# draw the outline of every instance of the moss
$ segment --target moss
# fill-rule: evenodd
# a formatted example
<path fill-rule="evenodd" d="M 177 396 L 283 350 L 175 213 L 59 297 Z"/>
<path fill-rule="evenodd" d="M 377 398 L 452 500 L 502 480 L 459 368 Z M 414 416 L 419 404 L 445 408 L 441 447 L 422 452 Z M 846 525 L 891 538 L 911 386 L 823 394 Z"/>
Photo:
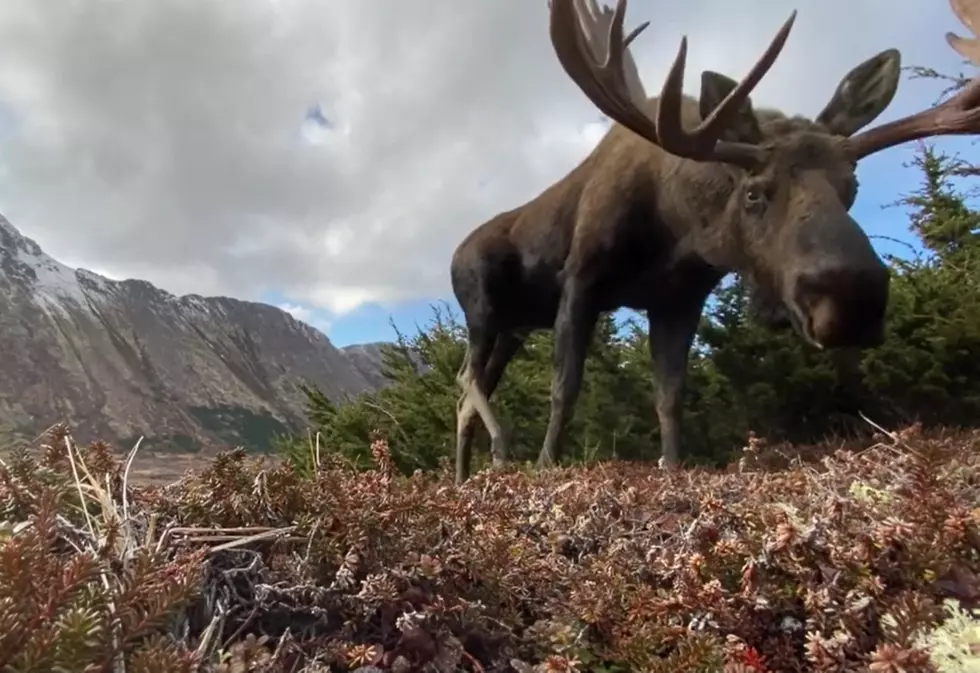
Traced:
<path fill-rule="evenodd" d="M 961 609 L 957 602 L 951 599 L 946 599 L 943 605 L 947 620 L 930 632 L 919 636 L 916 646 L 929 651 L 931 661 L 941 673 L 974 673 L 980 671 L 980 623 L 972 613 Z"/>

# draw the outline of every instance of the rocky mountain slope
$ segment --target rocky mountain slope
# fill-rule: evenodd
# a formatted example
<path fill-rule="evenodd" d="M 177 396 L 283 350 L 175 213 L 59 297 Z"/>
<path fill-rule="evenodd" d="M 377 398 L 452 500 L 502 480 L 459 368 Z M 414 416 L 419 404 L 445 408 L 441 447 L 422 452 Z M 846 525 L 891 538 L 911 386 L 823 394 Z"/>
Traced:
<path fill-rule="evenodd" d="M 0 425 L 6 433 L 33 437 L 55 422 L 70 422 L 78 441 L 102 439 L 125 446 L 144 434 L 146 444 L 176 448 L 224 447 L 241 443 L 264 449 L 274 434 L 302 426 L 304 397 L 295 382 L 308 379 L 334 400 L 378 387 L 380 378 L 368 359 L 345 356 L 324 334 L 273 306 L 221 297 L 174 296 L 142 280 L 112 281 L 86 270 L 69 268 L 44 253 L 38 245 L 0 216 Z"/>
<path fill-rule="evenodd" d="M 371 342 L 373 343 L 357 344 L 341 348 L 341 352 L 347 357 L 362 376 L 375 388 L 379 388 L 387 382 L 382 373 L 383 360 L 381 350 L 382 342 Z"/>

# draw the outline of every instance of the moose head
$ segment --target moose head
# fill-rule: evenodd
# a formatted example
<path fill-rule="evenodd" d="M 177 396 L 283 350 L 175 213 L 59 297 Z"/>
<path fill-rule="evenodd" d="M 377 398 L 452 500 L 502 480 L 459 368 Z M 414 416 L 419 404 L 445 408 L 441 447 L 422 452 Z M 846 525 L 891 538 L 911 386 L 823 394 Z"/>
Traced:
<path fill-rule="evenodd" d="M 881 114 L 895 96 L 900 74 L 900 53 L 895 49 L 886 49 L 854 67 L 843 78 L 827 105 L 812 121 L 753 109 L 750 93 L 774 63 L 786 41 L 796 17 L 794 11 L 740 83 L 712 70 L 703 72 L 699 104 L 701 121 L 695 128 L 686 127 L 682 89 L 688 43 L 685 36 L 653 107 L 631 95 L 623 59 L 631 42 L 650 24 L 645 22 L 624 38 L 625 0 L 618 1 L 604 42 L 608 51 L 601 61 L 594 55 L 571 0 L 552 0 L 550 33 L 556 53 L 567 74 L 604 114 L 674 157 L 729 166 L 724 183 L 703 198 L 726 195 L 723 214 L 713 225 L 718 230 L 717 243 L 725 265 L 745 276 L 753 287 L 755 308 L 774 325 L 787 320 L 802 337 L 818 347 L 872 346 L 882 342 L 890 273 L 849 211 L 857 194 L 856 166 L 860 159 L 903 142 L 935 135 L 976 133 L 980 128 L 980 81 L 938 106 L 867 130 L 861 130 Z M 954 11 L 968 25 L 967 13 L 976 2 L 952 0 Z M 946 39 L 963 53 L 980 50 L 960 38 L 948 35 Z"/>

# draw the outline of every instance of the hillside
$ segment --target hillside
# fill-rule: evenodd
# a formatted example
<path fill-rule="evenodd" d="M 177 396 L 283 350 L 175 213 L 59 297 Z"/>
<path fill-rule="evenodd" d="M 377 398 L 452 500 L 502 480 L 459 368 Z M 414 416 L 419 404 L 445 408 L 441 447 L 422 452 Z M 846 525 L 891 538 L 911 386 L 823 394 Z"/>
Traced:
<path fill-rule="evenodd" d="M 347 357 L 358 372 L 375 388 L 379 388 L 386 382 L 382 372 L 382 358 L 381 347 L 384 342 L 374 342 L 370 343 L 350 345 L 339 349 Z"/>
<path fill-rule="evenodd" d="M 368 359 L 347 357 L 325 335 L 274 306 L 222 297 L 175 296 L 142 280 L 113 281 L 83 269 L 72 269 L 49 256 L 33 241 L 0 216 L 0 425 L 5 436 L 33 437 L 55 422 L 69 422 L 79 440 L 99 439 L 127 444 L 142 434 L 149 445 L 188 449 L 242 443 L 261 449 L 273 434 L 302 426 L 305 398 L 296 383 L 304 379 L 316 384 L 332 401 L 377 387 L 379 378 Z"/>

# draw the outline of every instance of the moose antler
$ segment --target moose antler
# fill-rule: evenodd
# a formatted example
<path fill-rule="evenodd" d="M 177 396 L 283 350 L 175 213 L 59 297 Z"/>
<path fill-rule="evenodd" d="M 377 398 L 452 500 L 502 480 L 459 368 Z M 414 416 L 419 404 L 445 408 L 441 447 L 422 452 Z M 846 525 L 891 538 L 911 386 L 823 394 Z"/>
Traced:
<path fill-rule="evenodd" d="M 613 10 L 604 4 L 600 8 L 596 0 L 574 0 L 576 11 L 588 42 L 592 48 L 593 57 L 597 58 L 608 51 L 609 30 L 613 16 Z M 623 50 L 623 71 L 627 86 L 634 101 L 641 104 L 647 100 L 647 95 L 634 60 L 629 49 L 626 46 Z M 645 28 L 650 22 L 645 22 L 642 27 Z M 548 0 L 548 7 L 551 8 L 551 0 Z"/>
<path fill-rule="evenodd" d="M 948 44 L 959 54 L 964 58 L 970 61 L 975 65 L 980 65 L 980 41 L 975 38 L 962 38 L 948 31 L 945 36 Z M 980 16 L 980 3 L 976 0 L 950 0 L 950 5 L 958 19 L 976 36 L 978 33 L 974 23 Z"/>
<path fill-rule="evenodd" d="M 650 23 L 642 23 L 624 39 L 623 29 L 627 0 L 618 1 L 608 28 L 605 57 L 601 62 L 590 50 L 588 37 L 583 34 L 574 0 L 550 0 L 550 34 L 554 49 L 565 71 L 594 104 L 609 117 L 672 154 L 698 160 L 716 160 L 750 167 L 760 161 L 760 148 L 752 144 L 718 140 L 721 134 L 750 93 L 770 68 L 782 50 L 796 16 L 795 9 L 749 73 L 693 131 L 685 131 L 681 117 L 683 76 L 686 63 L 687 39 L 683 37 L 676 57 L 662 88 L 656 120 L 651 119 L 632 98 L 624 71 L 624 54 L 630 44 Z"/>
<path fill-rule="evenodd" d="M 851 137 L 848 142 L 855 158 L 859 159 L 895 145 L 920 138 L 941 135 L 959 135 L 980 133 L 980 78 L 975 77 L 956 94 L 939 105 L 870 129 Z M 978 35 L 977 26 L 980 21 L 980 0 L 948 0 L 955 15 L 974 35 Z M 980 65 L 980 42 L 975 38 L 963 38 L 947 31 L 946 40 L 952 49 L 975 65 Z"/>

